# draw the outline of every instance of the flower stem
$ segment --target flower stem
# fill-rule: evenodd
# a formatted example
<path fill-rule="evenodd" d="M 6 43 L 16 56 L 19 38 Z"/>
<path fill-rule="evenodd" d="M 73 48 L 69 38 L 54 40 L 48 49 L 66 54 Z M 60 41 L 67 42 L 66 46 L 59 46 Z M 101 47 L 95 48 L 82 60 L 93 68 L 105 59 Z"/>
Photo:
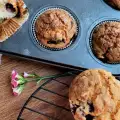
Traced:
<path fill-rule="evenodd" d="M 37 82 L 38 84 L 41 80 L 48 79 L 55 79 L 55 78 L 68 76 L 75 75 L 77 73 L 70 71 L 72 72 L 68 72 L 61 74 L 52 75 L 48 76 L 45 76 L 38 78 L 38 82 Z"/>
<path fill-rule="evenodd" d="M 66 72 L 62 74 L 51 75 L 47 76 L 41 76 L 41 77 L 37 75 L 36 74 L 36 78 L 29 80 L 30 79 L 26 79 L 28 83 L 29 82 L 37 81 L 37 83 L 38 83 L 43 80 L 48 79 L 54 79 L 60 77 L 70 76 L 73 75 L 78 74 L 78 72 L 72 71 L 68 72 Z"/>

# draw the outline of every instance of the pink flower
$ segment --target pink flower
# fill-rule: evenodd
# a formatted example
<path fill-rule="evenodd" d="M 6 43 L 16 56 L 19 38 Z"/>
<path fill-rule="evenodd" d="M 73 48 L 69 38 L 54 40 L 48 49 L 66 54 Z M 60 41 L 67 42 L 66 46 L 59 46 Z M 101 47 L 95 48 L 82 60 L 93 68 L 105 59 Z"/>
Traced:
<path fill-rule="evenodd" d="M 13 88 L 17 87 L 19 85 L 18 81 L 13 79 L 12 81 L 11 79 L 11 84 Z"/>
<path fill-rule="evenodd" d="M 24 72 L 24 76 L 23 74 L 24 78 L 31 77 L 31 74 L 29 74 L 26 72 Z"/>
<path fill-rule="evenodd" d="M 14 70 L 12 72 L 12 80 L 15 80 L 22 79 L 24 78 L 20 75 Z"/>
<path fill-rule="evenodd" d="M 15 80 L 18 74 L 15 70 L 13 70 L 11 76 L 13 81 L 14 80 Z"/>
<path fill-rule="evenodd" d="M 19 96 L 22 92 L 25 86 L 24 85 L 20 85 L 20 86 L 15 87 L 17 88 L 12 88 L 13 92 L 14 97 L 15 96 Z"/>
<path fill-rule="evenodd" d="M 29 77 L 29 74 L 25 72 L 24 71 L 24 75 L 23 75 L 25 78 Z"/>
<path fill-rule="evenodd" d="M 14 97 L 15 96 L 19 96 L 23 90 L 25 86 L 26 83 L 29 82 L 36 81 L 38 83 L 42 80 L 50 78 L 52 78 L 56 75 L 50 76 L 43 77 L 45 76 L 42 77 L 34 73 L 33 74 L 29 74 L 25 72 L 23 73 L 25 74 L 21 73 L 23 74 L 18 74 L 17 71 L 13 70 L 11 76 L 11 83 Z"/>
<path fill-rule="evenodd" d="M 19 87 L 17 86 L 20 85 L 27 83 L 26 82 L 28 81 L 20 75 L 14 70 L 12 72 L 11 84 L 13 88 Z"/>
<path fill-rule="evenodd" d="M 15 88 L 19 86 L 20 85 L 22 85 L 28 82 L 26 79 L 22 78 L 23 79 L 13 80 L 15 79 L 11 80 L 11 84 L 13 88 Z"/>
<path fill-rule="evenodd" d="M 24 72 L 23 76 L 25 77 L 23 78 L 34 77 L 36 76 L 33 74 L 29 74 L 26 72 Z"/>

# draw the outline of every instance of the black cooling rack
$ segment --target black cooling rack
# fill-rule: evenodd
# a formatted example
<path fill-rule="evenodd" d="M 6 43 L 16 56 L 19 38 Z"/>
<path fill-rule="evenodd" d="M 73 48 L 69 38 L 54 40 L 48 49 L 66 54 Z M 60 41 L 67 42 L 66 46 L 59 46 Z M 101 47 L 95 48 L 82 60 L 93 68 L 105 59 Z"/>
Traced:
<path fill-rule="evenodd" d="M 31 95 L 22 108 L 20 113 L 17 119 L 18 120 L 73 120 L 72 114 L 71 114 L 69 106 L 68 95 L 68 91 L 72 78 L 73 77 L 83 71 L 76 72 L 78 71 L 73 71 L 71 72 L 67 72 L 63 74 L 56 75 L 54 78 L 45 80 L 43 84 Z"/>

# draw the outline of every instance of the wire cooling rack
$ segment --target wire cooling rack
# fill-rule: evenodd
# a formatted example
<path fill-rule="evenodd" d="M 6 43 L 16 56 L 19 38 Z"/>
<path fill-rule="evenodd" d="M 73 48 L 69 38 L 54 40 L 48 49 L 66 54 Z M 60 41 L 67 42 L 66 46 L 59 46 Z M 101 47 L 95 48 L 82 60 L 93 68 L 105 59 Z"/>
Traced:
<path fill-rule="evenodd" d="M 67 72 L 63 74 L 56 75 L 56 77 L 54 78 L 45 80 L 43 84 L 32 94 L 26 102 L 21 110 L 21 111 L 17 119 L 18 120 L 73 120 L 72 114 L 71 114 L 69 106 L 68 96 L 68 92 L 70 84 L 73 78 L 76 75 L 83 71 L 76 72 L 78 71 L 70 71 L 72 72 Z"/>

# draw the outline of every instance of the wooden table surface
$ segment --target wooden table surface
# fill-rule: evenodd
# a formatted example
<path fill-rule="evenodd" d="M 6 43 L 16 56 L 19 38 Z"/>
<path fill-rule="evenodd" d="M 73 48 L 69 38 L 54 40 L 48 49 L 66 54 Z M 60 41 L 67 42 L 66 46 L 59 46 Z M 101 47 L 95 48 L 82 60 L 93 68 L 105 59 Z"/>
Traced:
<path fill-rule="evenodd" d="M 3 56 L 2 59 L 2 63 L 0 66 L 0 105 L 0 120 L 16 120 L 21 108 L 30 95 L 39 87 L 34 83 L 28 83 L 25 88 L 23 93 L 19 96 L 17 97 L 13 97 L 10 83 L 11 79 L 10 80 L 11 71 L 14 69 L 21 73 L 22 72 L 26 71 L 27 72 L 34 72 L 40 75 L 47 75 L 60 73 L 62 70 L 62 69 L 47 65 L 31 61 L 23 60 L 17 58 L 5 56 Z M 48 112 L 51 116 L 52 115 L 56 116 L 56 114 L 59 115 L 60 120 L 73 120 L 71 113 L 67 114 L 63 111 L 59 110 L 59 111 L 55 109 L 48 107 L 48 105 L 39 106 L 42 104 L 33 100 L 30 104 L 33 107 L 40 110 L 44 110 L 44 112 Z M 47 118 L 41 117 L 38 113 L 36 116 L 31 113 L 30 114 L 25 111 L 24 116 L 23 116 L 25 120 L 48 120 Z M 55 101 L 53 102 L 64 104 L 64 101 L 62 100 L 55 96 L 55 98 L 53 95 L 49 96 L 47 94 L 42 93 L 38 93 L 38 97 L 39 96 L 45 97 L 45 94 L 48 100 L 49 99 L 50 100 L 54 98 Z M 62 92 L 68 94 L 68 88 L 66 93 L 66 88 L 62 88 L 62 90 L 59 84 L 58 86 L 57 83 L 53 83 L 50 85 L 48 85 L 48 88 L 54 88 L 57 90 L 55 91 Z M 70 84 L 70 83 L 72 79 L 70 76 L 67 80 L 61 80 L 65 82 L 65 81 Z"/>

